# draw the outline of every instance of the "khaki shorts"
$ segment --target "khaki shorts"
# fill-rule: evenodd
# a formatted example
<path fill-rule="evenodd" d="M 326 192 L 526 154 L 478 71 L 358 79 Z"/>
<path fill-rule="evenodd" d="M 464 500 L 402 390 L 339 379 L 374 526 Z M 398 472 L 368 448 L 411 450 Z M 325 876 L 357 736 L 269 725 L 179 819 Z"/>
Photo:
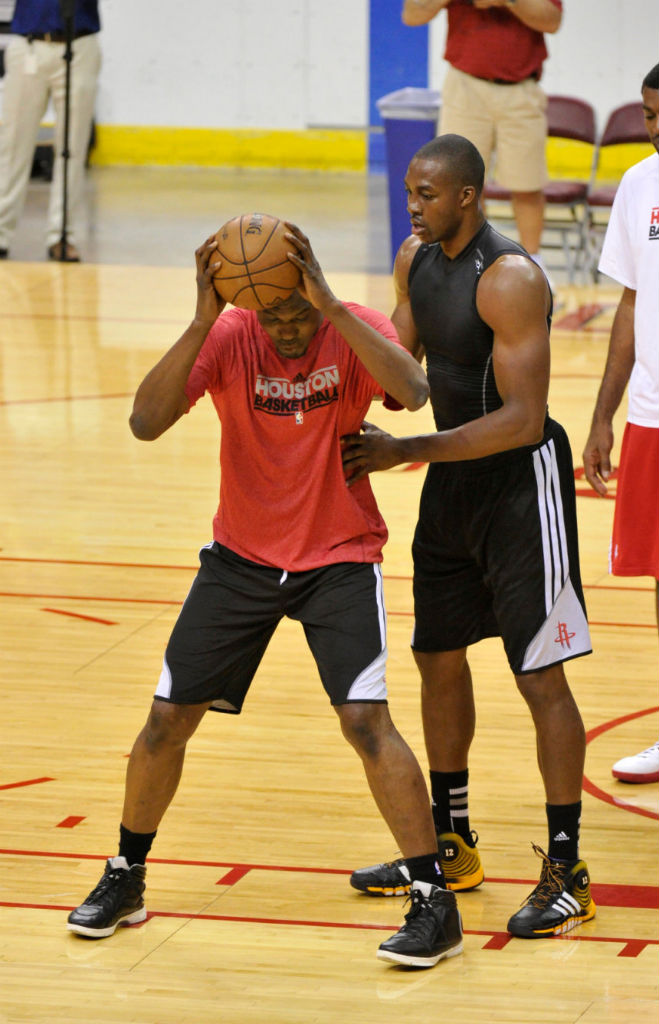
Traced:
<path fill-rule="evenodd" d="M 486 181 L 490 170 L 498 184 L 513 191 L 536 191 L 542 189 L 547 181 L 545 147 L 547 130 L 546 113 L 547 98 L 536 80 L 530 78 L 515 84 L 499 84 L 479 79 L 449 66 L 443 86 L 440 119 L 440 134 L 455 133 L 468 138 L 478 149 L 486 165 Z"/>

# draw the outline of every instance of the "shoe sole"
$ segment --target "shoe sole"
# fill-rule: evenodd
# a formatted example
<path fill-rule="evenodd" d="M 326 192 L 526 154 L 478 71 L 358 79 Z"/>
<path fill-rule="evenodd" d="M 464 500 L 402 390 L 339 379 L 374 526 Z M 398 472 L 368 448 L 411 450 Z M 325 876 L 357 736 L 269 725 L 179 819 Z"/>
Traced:
<path fill-rule="evenodd" d="M 472 874 L 454 878 L 449 878 L 445 875 L 447 888 L 453 891 L 467 891 L 472 890 L 481 885 L 484 880 L 484 873 L 481 868 L 481 871 Z"/>
<path fill-rule="evenodd" d="M 508 929 L 509 933 L 516 937 L 531 939 L 548 938 L 562 935 L 570 931 L 584 923 L 594 918 L 596 914 L 596 909 L 595 905 L 591 900 L 591 904 L 585 914 L 568 918 L 553 928 L 541 930 L 529 930 L 527 931 L 520 929 L 516 931 L 510 926 L 511 922 L 508 923 Z"/>
<path fill-rule="evenodd" d="M 409 894 L 411 888 L 411 884 L 405 884 L 390 887 L 368 886 L 364 887 L 356 885 L 351 881 L 351 886 L 357 890 L 370 896 L 379 897 L 392 897 L 405 896 Z M 481 885 L 484 880 L 484 873 L 480 872 L 472 875 L 457 879 L 446 879 L 446 887 L 452 891 L 470 891 Z"/>
<path fill-rule="evenodd" d="M 112 926 L 105 928 L 95 928 L 70 922 L 67 922 L 67 929 L 77 934 L 91 938 L 103 938 L 112 935 L 119 926 L 126 926 L 143 922 L 147 916 L 147 912 L 145 906 L 139 910 L 119 920 Z"/>
<path fill-rule="evenodd" d="M 622 782 L 639 784 L 659 782 L 659 772 L 648 773 L 646 774 L 623 772 L 612 771 L 613 777 Z"/>
<path fill-rule="evenodd" d="M 377 958 L 389 962 L 406 966 L 421 967 L 431 967 L 436 965 L 440 960 L 451 958 L 460 954 L 463 952 L 463 945 L 461 941 L 459 944 L 432 957 L 424 957 L 414 956 L 378 949 Z"/>
<path fill-rule="evenodd" d="M 352 887 L 358 891 L 374 897 L 391 897 L 404 896 L 409 894 L 411 888 L 411 884 L 404 884 L 400 886 L 392 887 L 367 886 L 367 887 L 358 886 L 351 882 Z"/>

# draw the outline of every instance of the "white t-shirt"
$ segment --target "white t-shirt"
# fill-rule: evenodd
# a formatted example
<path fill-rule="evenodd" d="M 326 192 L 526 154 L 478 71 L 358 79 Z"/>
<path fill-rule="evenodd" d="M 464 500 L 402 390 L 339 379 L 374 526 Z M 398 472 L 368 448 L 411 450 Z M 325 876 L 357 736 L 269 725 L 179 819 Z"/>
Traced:
<path fill-rule="evenodd" d="M 636 291 L 634 327 L 635 337 L 635 361 L 628 388 L 628 421 L 641 426 L 659 428 L 659 152 L 631 167 L 624 175 L 616 194 L 599 264 L 599 270 L 628 288 Z"/>

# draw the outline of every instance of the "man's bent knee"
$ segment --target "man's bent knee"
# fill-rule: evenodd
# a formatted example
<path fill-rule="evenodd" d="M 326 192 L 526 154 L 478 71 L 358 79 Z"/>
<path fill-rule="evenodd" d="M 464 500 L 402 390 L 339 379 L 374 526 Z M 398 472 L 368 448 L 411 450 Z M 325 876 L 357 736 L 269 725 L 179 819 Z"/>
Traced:
<path fill-rule="evenodd" d="M 194 733 L 209 705 L 179 705 L 154 699 L 142 734 L 145 742 L 152 752 L 159 748 L 166 746 L 172 746 L 176 747 L 184 745 Z"/>
<path fill-rule="evenodd" d="M 335 710 L 339 718 L 343 735 L 359 754 L 371 758 L 379 755 L 384 737 L 395 731 L 390 716 L 387 703 L 371 703 L 353 702 L 336 706 Z"/>

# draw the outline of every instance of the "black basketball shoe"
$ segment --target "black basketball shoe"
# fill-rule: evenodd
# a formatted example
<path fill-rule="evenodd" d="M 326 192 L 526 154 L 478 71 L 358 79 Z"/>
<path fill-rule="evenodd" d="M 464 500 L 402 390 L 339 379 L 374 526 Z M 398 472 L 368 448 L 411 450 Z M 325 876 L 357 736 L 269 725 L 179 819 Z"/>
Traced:
<path fill-rule="evenodd" d="M 107 860 L 104 874 L 99 882 L 82 904 L 71 912 L 68 918 L 67 928 L 81 935 L 93 938 L 99 938 L 111 936 L 119 924 L 134 924 L 145 920 L 147 915 L 143 897 L 145 886 L 146 866 L 137 864 L 129 867 L 125 858 L 118 856 Z"/>
<path fill-rule="evenodd" d="M 470 846 L 462 837 L 454 833 L 442 833 L 437 836 L 440 865 L 445 878 L 447 888 L 456 891 L 463 891 L 475 888 L 481 884 L 484 878 L 484 872 L 476 845 L 478 835 L 472 831 L 472 841 L 474 845 Z M 410 874 L 403 858 L 354 871 L 349 881 L 353 888 L 374 896 L 400 896 L 409 893 L 411 886 Z"/>
<path fill-rule="evenodd" d="M 404 965 L 420 967 L 433 967 L 439 960 L 459 955 L 462 951 L 462 924 L 454 893 L 429 883 L 413 881 L 410 894 L 411 908 L 405 916 L 405 922 L 397 933 L 380 945 L 377 958 Z"/>
<path fill-rule="evenodd" d="M 507 928 L 510 933 L 518 937 L 531 938 L 552 937 L 569 931 L 594 917 L 596 913 L 596 906 L 590 894 L 590 879 L 587 867 L 583 860 L 571 861 L 553 861 L 536 845 L 532 844 L 535 852 L 542 858 L 543 862 L 539 883 L 531 893 L 520 910 L 510 918 Z"/>

